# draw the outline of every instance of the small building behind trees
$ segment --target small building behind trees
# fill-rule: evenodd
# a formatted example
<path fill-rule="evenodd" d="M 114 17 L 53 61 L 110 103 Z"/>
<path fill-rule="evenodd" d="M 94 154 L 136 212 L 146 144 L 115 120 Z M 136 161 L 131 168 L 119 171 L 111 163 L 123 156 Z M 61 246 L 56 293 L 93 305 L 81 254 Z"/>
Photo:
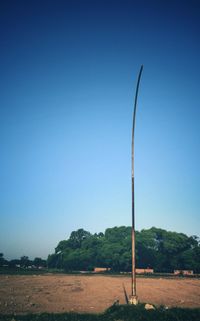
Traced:
<path fill-rule="evenodd" d="M 194 274 L 193 270 L 174 270 L 174 274 L 177 275 L 187 275 L 185 276 L 189 275 L 193 275 Z"/>
<path fill-rule="evenodd" d="M 94 273 L 96 273 L 107 272 L 111 270 L 111 268 L 97 267 L 94 268 Z"/>

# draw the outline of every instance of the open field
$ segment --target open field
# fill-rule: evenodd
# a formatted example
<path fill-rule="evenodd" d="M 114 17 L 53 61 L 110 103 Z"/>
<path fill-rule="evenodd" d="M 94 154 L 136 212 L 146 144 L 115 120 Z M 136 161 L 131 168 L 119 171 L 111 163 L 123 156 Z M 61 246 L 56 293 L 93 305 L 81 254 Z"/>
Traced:
<path fill-rule="evenodd" d="M 130 278 L 121 276 L 111 276 L 95 275 L 91 276 L 81 275 L 67 275 L 61 274 L 55 275 L 48 274 L 44 275 L 32 275 L 28 276 L 0 275 L 0 313 L 6 314 L 13 313 L 19 314 L 23 313 L 58 312 L 60 313 L 69 311 L 82 312 L 102 312 L 113 304 L 114 300 L 119 300 L 120 304 L 124 304 L 125 302 L 122 283 L 124 284 L 127 292 L 130 293 Z M 139 277 L 137 280 L 137 289 L 140 302 L 145 302 L 152 303 L 156 305 L 164 305 L 170 307 L 189 307 L 191 308 L 200 307 L 200 279 L 176 278 L 178 279 L 160 278 L 156 279 Z"/>

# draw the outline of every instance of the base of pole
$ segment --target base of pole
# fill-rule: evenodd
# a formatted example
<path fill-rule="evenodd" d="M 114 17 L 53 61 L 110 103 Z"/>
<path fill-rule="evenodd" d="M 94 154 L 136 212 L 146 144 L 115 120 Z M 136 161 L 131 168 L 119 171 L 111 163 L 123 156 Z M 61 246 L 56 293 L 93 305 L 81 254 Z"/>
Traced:
<path fill-rule="evenodd" d="M 130 295 L 129 298 L 129 304 L 133 305 L 137 305 L 139 301 L 138 302 L 138 297 L 135 295 Z"/>

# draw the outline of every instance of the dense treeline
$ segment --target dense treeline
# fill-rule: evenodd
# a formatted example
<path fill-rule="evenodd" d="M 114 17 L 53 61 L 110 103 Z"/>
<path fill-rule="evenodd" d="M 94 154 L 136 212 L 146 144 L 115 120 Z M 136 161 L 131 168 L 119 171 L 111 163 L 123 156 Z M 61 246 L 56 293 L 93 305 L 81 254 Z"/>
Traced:
<path fill-rule="evenodd" d="M 41 258 L 37 257 L 33 260 L 30 260 L 28 256 L 23 256 L 19 259 L 7 260 L 4 258 L 4 254 L 2 253 L 0 253 L 0 267 L 5 267 L 14 268 L 18 267 L 25 268 L 32 267 L 39 268 L 43 267 L 42 268 L 46 267 L 46 260 L 45 260 Z"/>
<path fill-rule="evenodd" d="M 62 268 L 67 271 L 80 270 L 91 270 L 95 267 L 108 267 L 115 271 L 131 271 L 131 227 L 121 227 L 107 228 L 105 233 L 92 234 L 82 229 L 72 232 L 68 240 L 61 240 L 55 249 L 55 253 L 48 256 L 48 267 L 53 268 Z M 174 269 L 189 269 L 200 274 L 200 245 L 196 236 L 189 237 L 182 233 L 170 232 L 163 229 L 153 227 L 150 229 L 144 229 L 136 233 L 136 268 L 152 268 L 157 272 L 173 272 Z"/>

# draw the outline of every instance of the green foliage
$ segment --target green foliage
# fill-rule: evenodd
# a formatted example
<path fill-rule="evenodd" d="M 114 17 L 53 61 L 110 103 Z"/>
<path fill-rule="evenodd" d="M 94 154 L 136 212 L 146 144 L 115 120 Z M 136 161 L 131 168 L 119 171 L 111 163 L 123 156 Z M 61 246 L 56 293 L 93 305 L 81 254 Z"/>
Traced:
<path fill-rule="evenodd" d="M 29 256 L 22 256 L 20 259 L 20 263 L 21 267 L 26 268 L 24 267 L 28 267 L 31 263 L 28 257 Z"/>
<path fill-rule="evenodd" d="M 34 262 L 32 262 L 34 266 L 39 267 L 46 267 L 46 260 L 44 260 L 38 257 L 37 257 L 32 261 Z"/>
<path fill-rule="evenodd" d="M 3 265 L 7 264 L 7 262 L 4 257 L 4 254 L 2 253 L 0 253 L 0 267 L 5 266 Z"/>
<path fill-rule="evenodd" d="M 38 314 L 18 315 L 0 315 L 0 321 L 13 321 L 11 320 L 20 321 L 118 321 L 122 320 L 125 321 L 188 321 L 200 321 L 200 309 L 191 309 L 173 308 L 166 310 L 162 307 L 155 310 L 145 310 L 143 304 L 137 306 L 125 305 L 114 305 L 107 310 L 103 314 L 75 313 L 63 313 L 59 314 L 47 313 Z"/>
<path fill-rule="evenodd" d="M 54 253 L 56 254 L 50 254 L 47 259 L 47 264 L 48 268 L 62 268 L 63 266 L 63 260 L 61 254 L 60 254 Z"/>
<path fill-rule="evenodd" d="M 115 271 L 131 271 L 131 227 L 120 226 L 106 229 L 105 234 L 101 233 L 93 235 L 87 231 L 81 229 L 72 232 L 69 239 L 60 241 L 55 249 L 55 253 L 48 256 L 48 267 L 53 268 L 62 268 L 68 271 L 91 270 L 95 267 L 108 267 Z M 198 273 L 200 272 L 200 247 L 196 236 L 189 237 L 182 233 L 171 232 L 153 227 L 150 229 L 144 229 L 136 233 L 136 266 L 139 268 L 152 268 L 157 272 L 173 272 L 174 269 L 190 269 Z"/>
<path fill-rule="evenodd" d="M 77 231 L 73 231 L 70 236 L 69 241 L 69 247 L 73 248 L 74 249 L 80 248 L 82 244 L 83 241 L 91 236 L 90 232 L 88 232 L 83 229 L 78 229 Z"/>

